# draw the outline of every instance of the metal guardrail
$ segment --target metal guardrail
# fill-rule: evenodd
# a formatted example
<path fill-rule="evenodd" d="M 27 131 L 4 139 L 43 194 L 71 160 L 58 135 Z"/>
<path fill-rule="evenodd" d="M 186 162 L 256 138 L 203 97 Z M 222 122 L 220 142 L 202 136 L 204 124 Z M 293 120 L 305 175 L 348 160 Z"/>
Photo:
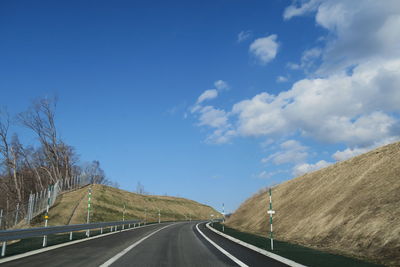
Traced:
<path fill-rule="evenodd" d="M 132 224 L 136 224 L 142 221 L 139 220 L 133 220 L 129 221 L 125 221 L 107 222 L 84 224 L 70 225 L 63 226 L 59 226 L 43 227 L 23 229 L 7 230 L 0 230 L 0 242 L 27 238 L 28 237 L 42 236 L 52 234 L 71 232 L 103 228 L 111 226 L 116 226 Z"/>
<path fill-rule="evenodd" d="M 5 256 L 6 245 L 7 241 L 22 239 L 30 237 L 34 237 L 45 236 L 52 234 L 64 233 L 71 232 L 70 239 L 72 239 L 72 232 L 95 229 L 100 229 L 108 227 L 117 227 L 113 229 L 116 231 L 118 226 L 123 226 L 122 229 L 123 230 L 125 225 L 133 225 L 143 223 L 139 220 L 130 220 L 128 221 L 124 221 L 104 222 L 96 223 L 82 224 L 59 226 L 41 227 L 24 229 L 6 230 L 0 230 L 0 243 L 2 243 L 2 247 L 1 256 Z M 43 243 L 43 246 L 46 246 L 45 243 Z"/>

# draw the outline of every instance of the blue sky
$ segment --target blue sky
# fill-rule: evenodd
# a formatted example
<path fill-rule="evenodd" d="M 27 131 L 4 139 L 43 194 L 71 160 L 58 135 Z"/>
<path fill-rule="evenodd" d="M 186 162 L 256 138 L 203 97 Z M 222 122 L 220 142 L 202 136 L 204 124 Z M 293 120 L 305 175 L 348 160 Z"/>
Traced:
<path fill-rule="evenodd" d="M 59 99 L 57 111 L 57 123 L 63 139 L 76 148 L 83 161 L 99 160 L 108 176 L 127 190 L 134 190 L 139 180 L 150 193 L 176 195 L 193 199 L 220 209 L 224 201 L 227 211 L 233 211 L 248 197 L 263 187 L 278 183 L 367 151 L 381 145 L 399 140 L 400 82 L 400 7 L 397 0 L 373 1 L 320 0 L 302 1 L 271 0 L 267 1 L 224 0 L 196 1 L 119 1 L 1 1 L 0 6 L 0 104 L 14 114 L 25 110 L 34 98 L 57 95 Z M 20 127 L 14 126 L 25 143 L 35 143 L 34 137 Z"/>

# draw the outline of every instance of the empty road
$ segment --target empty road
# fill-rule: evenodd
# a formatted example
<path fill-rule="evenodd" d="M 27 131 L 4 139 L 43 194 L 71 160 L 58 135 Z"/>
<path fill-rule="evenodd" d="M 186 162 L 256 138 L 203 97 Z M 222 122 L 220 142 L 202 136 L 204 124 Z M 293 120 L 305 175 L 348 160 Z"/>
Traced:
<path fill-rule="evenodd" d="M 157 224 L 118 233 L 59 248 L 42 253 L 4 263 L 1 266 L 82 266 L 172 266 L 176 267 L 205 266 L 287 266 L 281 263 L 232 242 L 214 233 L 206 228 L 204 223 L 199 224 L 198 228 L 206 237 L 225 250 L 225 254 L 209 242 L 197 229 L 197 222 L 180 222 L 176 223 Z"/>

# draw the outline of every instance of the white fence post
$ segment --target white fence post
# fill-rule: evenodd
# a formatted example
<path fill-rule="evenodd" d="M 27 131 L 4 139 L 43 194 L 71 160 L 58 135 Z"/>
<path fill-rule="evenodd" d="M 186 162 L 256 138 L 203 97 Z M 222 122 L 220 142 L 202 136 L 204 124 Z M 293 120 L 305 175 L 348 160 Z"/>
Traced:
<path fill-rule="evenodd" d="M 5 255 L 7 242 L 5 241 L 3 241 L 2 244 L 1 256 L 4 257 Z"/>
<path fill-rule="evenodd" d="M 14 224 L 15 226 L 18 222 L 19 208 L 19 203 L 17 203 L 16 210 L 15 218 L 15 222 Z"/>

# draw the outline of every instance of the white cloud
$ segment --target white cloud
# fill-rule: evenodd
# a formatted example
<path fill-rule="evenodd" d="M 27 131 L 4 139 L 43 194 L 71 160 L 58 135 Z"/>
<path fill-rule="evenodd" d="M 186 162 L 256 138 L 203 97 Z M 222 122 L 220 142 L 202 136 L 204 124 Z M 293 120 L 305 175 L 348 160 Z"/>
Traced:
<path fill-rule="evenodd" d="M 261 162 L 264 163 L 270 162 L 270 161 L 277 165 L 283 164 L 286 163 L 295 163 L 304 162 L 306 159 L 308 155 L 307 151 L 307 147 L 301 145 L 298 141 L 294 140 L 287 140 L 280 145 L 281 150 L 275 153 L 274 153 L 267 157 L 262 159 Z"/>
<path fill-rule="evenodd" d="M 249 49 L 250 53 L 254 55 L 258 60 L 261 64 L 266 64 L 271 61 L 275 58 L 278 50 L 278 46 L 279 46 L 276 40 L 277 39 L 277 35 L 276 34 L 272 34 L 272 35 L 254 40 Z"/>
<path fill-rule="evenodd" d="M 398 0 L 373 1 L 365 0 L 352 1 L 344 0 L 313 0 L 309 1 L 296 2 L 285 10 L 284 15 L 284 19 L 290 19 L 295 16 L 300 16 L 311 12 L 315 12 L 315 19 L 317 24 L 330 32 L 322 56 L 323 62 L 318 73 L 328 73 L 334 71 L 339 71 L 344 68 L 378 59 L 389 59 L 400 56 L 400 11 L 400 6 Z"/>
<path fill-rule="evenodd" d="M 380 146 L 386 145 L 394 142 L 398 140 L 397 139 L 392 137 L 382 140 L 380 140 L 372 145 L 365 147 L 361 147 L 347 148 L 341 151 L 337 151 L 331 156 L 337 161 L 342 161 L 354 157 L 372 150 Z"/>
<path fill-rule="evenodd" d="M 281 134 L 283 129 L 287 129 L 291 128 L 282 112 L 281 106 L 284 104 L 274 96 L 264 92 L 254 97 L 250 100 L 244 100 L 234 105 L 232 109 L 232 114 L 237 115 L 238 119 L 237 124 L 237 129 L 240 134 L 244 136 L 255 136 L 268 135 L 272 136 Z"/>
<path fill-rule="evenodd" d="M 350 149 L 352 148 L 348 148 L 342 151 L 336 151 L 333 155 L 332 157 L 336 160 L 338 161 L 342 161 L 348 159 L 366 152 L 369 151 L 369 148 L 356 148 Z"/>
<path fill-rule="evenodd" d="M 254 176 L 261 179 L 266 179 L 271 178 L 276 175 L 283 173 L 287 173 L 289 171 L 285 170 L 280 170 L 269 172 L 264 170 L 259 173 L 255 175 L 252 176 Z"/>
<path fill-rule="evenodd" d="M 248 30 L 246 31 L 242 31 L 238 34 L 237 38 L 237 42 L 240 43 L 248 39 L 252 36 L 252 32 Z"/>
<path fill-rule="evenodd" d="M 219 91 L 229 90 L 230 88 L 227 82 L 222 80 L 218 80 L 214 82 L 214 84 L 215 88 Z"/>
<path fill-rule="evenodd" d="M 225 127 L 228 125 L 228 120 L 227 113 L 223 110 L 217 109 L 211 106 L 204 106 L 199 112 L 200 114 L 199 119 L 199 126 L 209 126 L 214 128 L 218 128 Z"/>
<path fill-rule="evenodd" d="M 278 76 L 276 80 L 279 84 L 280 83 L 287 82 L 288 80 L 288 78 L 284 76 Z"/>
<path fill-rule="evenodd" d="M 293 170 L 293 174 L 296 176 L 300 176 L 306 173 L 318 170 L 322 168 L 324 168 L 332 164 L 331 162 L 328 162 L 324 160 L 321 160 L 314 164 L 303 163 L 303 164 L 296 165 Z"/>
<path fill-rule="evenodd" d="M 210 89 L 205 91 L 198 97 L 197 104 L 199 104 L 207 100 L 210 100 L 215 98 L 218 97 L 218 91 L 215 89 Z"/>
<path fill-rule="evenodd" d="M 212 133 L 209 134 L 205 141 L 208 143 L 215 143 L 219 144 L 223 143 L 227 143 L 236 135 L 236 131 L 232 130 L 232 126 L 229 122 L 229 113 L 222 109 L 214 108 L 216 107 L 210 105 L 204 106 L 203 102 L 207 100 L 215 99 L 221 91 L 228 90 L 229 86 L 227 82 L 222 80 L 218 80 L 214 82 L 215 89 L 210 89 L 203 92 L 198 98 L 195 104 L 190 111 L 192 115 L 198 118 L 197 126 L 203 126 L 208 127 L 212 129 Z"/>
<path fill-rule="evenodd" d="M 398 119 L 391 113 L 400 111 L 400 91 L 397 86 L 400 82 L 400 59 L 388 62 L 364 64 L 355 68 L 351 76 L 344 74 L 331 76 L 324 79 L 304 79 L 296 82 L 290 90 L 282 92 L 276 96 L 263 92 L 248 100 L 241 101 L 233 106 L 232 114 L 237 116 L 237 132 L 243 136 L 261 136 L 265 135 L 271 137 L 282 135 L 289 135 L 299 131 L 304 135 L 326 142 L 333 143 L 341 142 L 352 146 L 368 146 L 380 139 L 384 139 L 399 135 L 398 127 L 399 123 Z"/>
<path fill-rule="evenodd" d="M 346 145 L 349 149 L 337 153 L 335 157 L 339 160 L 377 144 L 382 140 L 391 140 L 395 141 L 400 139 L 400 88 L 400 6 L 398 0 L 386 0 L 384 4 L 380 1 L 318 0 L 304 1 L 298 0 L 285 10 L 284 19 L 289 19 L 306 14 L 314 14 L 317 25 L 327 30 L 328 34 L 318 42 L 319 46 L 304 51 L 299 63 L 288 63 L 288 68 L 296 68 L 317 70 L 318 78 L 314 75 L 295 82 L 291 88 L 276 95 L 264 92 L 235 103 L 231 110 L 224 111 L 227 116 L 226 124 L 230 126 L 228 139 L 234 136 L 261 136 L 265 139 L 287 138 L 297 134 L 326 143 L 338 143 Z M 250 52 L 264 65 L 275 58 L 278 47 L 276 34 L 255 40 L 250 47 Z M 223 137 L 228 133 L 227 129 L 219 129 L 218 136 Z"/>
<path fill-rule="evenodd" d="M 286 20 L 290 19 L 295 16 L 299 16 L 310 12 L 316 10 L 320 1 L 321 0 L 313 0 L 306 2 L 304 0 L 300 6 L 296 6 L 296 3 L 298 3 L 298 1 L 294 1 L 293 0 L 294 4 L 286 8 L 283 15 L 284 19 Z"/>
<path fill-rule="evenodd" d="M 293 70 L 297 70 L 301 69 L 301 68 L 300 64 L 295 63 L 291 62 L 288 62 L 286 66 L 288 66 L 286 67 Z"/>
<path fill-rule="evenodd" d="M 256 175 L 258 178 L 269 178 L 271 177 L 271 173 L 269 173 L 266 171 L 261 171 L 260 173 Z"/>

